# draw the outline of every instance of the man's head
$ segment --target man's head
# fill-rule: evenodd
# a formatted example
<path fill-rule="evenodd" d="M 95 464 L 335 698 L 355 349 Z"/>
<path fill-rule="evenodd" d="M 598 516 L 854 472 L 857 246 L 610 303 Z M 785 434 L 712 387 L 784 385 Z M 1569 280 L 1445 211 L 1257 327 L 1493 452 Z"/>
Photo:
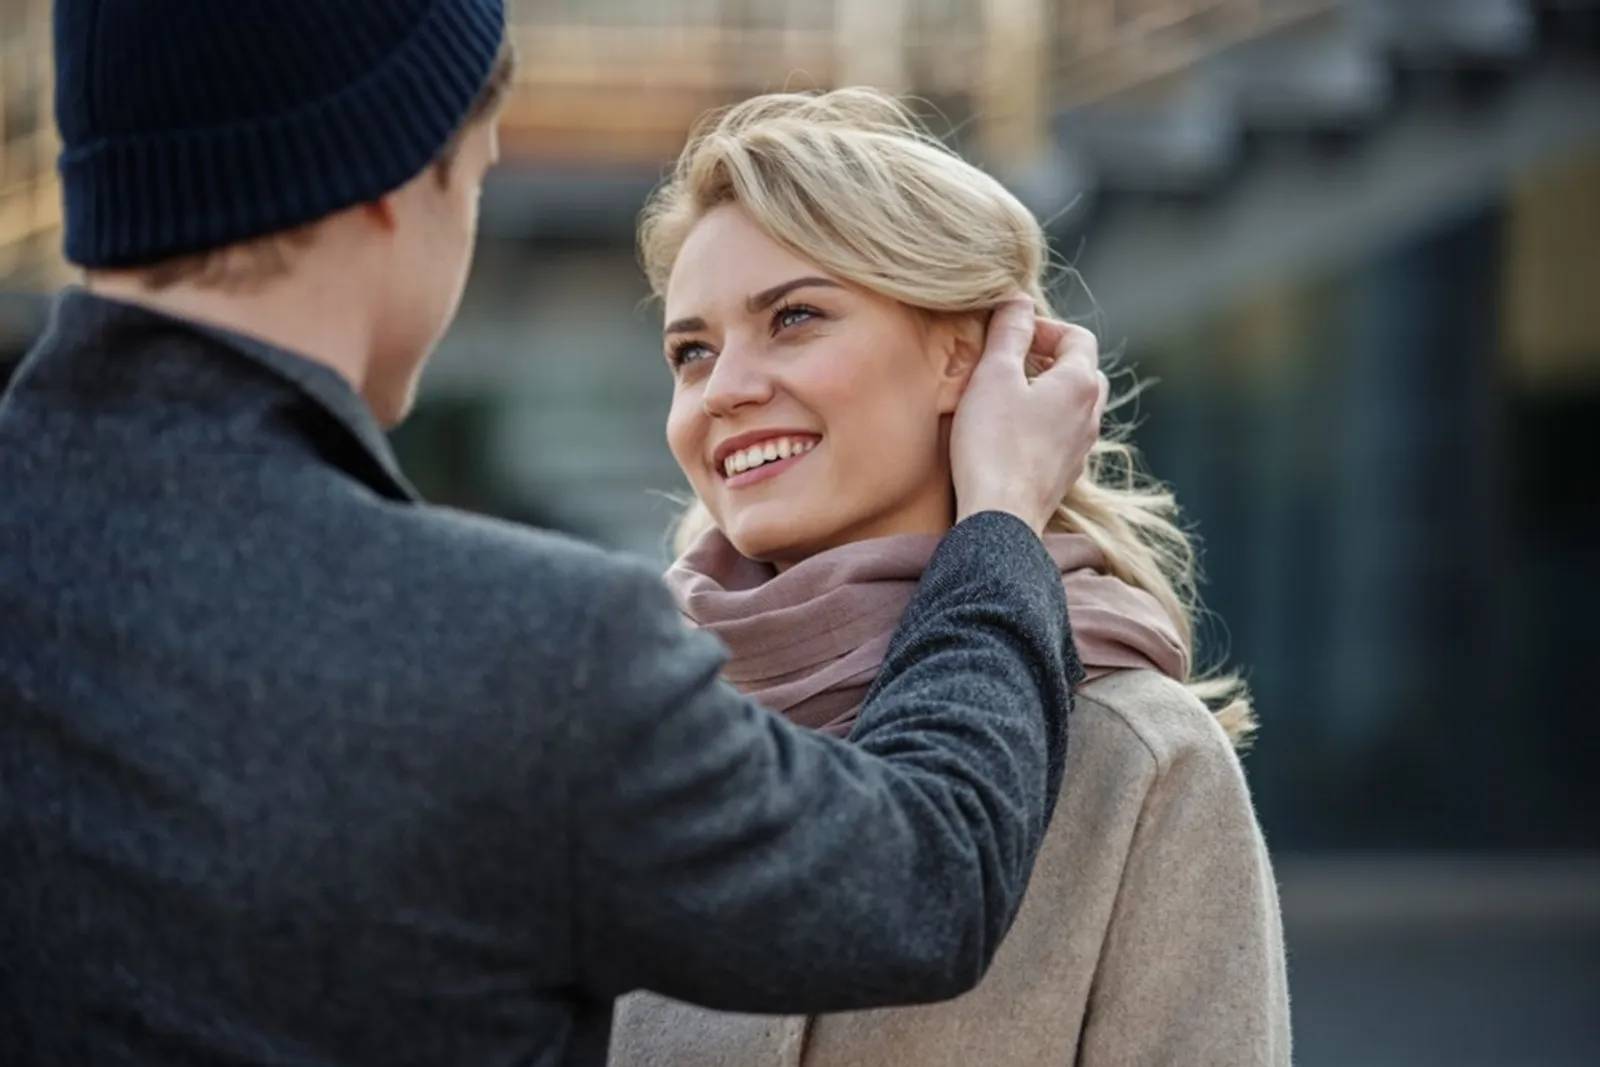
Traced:
<path fill-rule="evenodd" d="M 383 423 L 405 415 L 423 362 L 455 315 L 473 251 L 479 190 L 497 154 L 496 119 L 512 82 L 514 59 L 505 38 L 504 0 L 164 0 L 56 0 L 57 117 L 61 128 L 67 258 L 87 270 L 91 286 L 266 336 L 332 364 L 355 383 Z"/>

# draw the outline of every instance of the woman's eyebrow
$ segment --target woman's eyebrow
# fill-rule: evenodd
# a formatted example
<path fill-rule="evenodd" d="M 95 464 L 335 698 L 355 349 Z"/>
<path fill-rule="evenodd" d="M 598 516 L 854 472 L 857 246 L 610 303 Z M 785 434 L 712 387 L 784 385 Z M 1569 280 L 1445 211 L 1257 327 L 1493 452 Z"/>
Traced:
<path fill-rule="evenodd" d="M 705 319 L 698 317 L 688 317 L 672 321 L 663 330 L 664 336 L 679 333 L 692 333 L 704 331 L 706 327 Z"/>
<path fill-rule="evenodd" d="M 747 312 L 754 314 L 769 307 L 790 293 L 802 288 L 816 287 L 843 288 L 839 283 L 829 278 L 818 276 L 806 276 L 781 283 L 752 295 L 746 301 Z"/>
<path fill-rule="evenodd" d="M 791 293 L 804 288 L 821 287 L 843 289 L 842 285 L 834 280 L 820 276 L 805 276 L 780 283 L 751 295 L 747 298 L 745 306 L 748 313 L 754 314 L 766 309 Z M 698 315 L 675 320 L 667 324 L 663 331 L 664 335 L 701 332 L 707 328 L 706 321 Z"/>

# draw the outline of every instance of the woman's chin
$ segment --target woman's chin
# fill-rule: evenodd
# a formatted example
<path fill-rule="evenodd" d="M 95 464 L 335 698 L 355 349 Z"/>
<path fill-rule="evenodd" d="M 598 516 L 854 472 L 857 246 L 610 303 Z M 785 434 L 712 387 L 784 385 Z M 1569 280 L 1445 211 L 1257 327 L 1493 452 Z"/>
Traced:
<path fill-rule="evenodd" d="M 790 538 L 756 539 L 729 539 L 741 555 L 756 561 L 775 565 L 781 569 L 799 562 L 813 553 Z"/>
<path fill-rule="evenodd" d="M 801 534 L 798 524 L 781 516 L 744 516 L 723 527 L 724 534 L 739 553 L 747 558 L 776 565 L 781 568 L 801 561 L 817 551 L 818 538 Z"/>

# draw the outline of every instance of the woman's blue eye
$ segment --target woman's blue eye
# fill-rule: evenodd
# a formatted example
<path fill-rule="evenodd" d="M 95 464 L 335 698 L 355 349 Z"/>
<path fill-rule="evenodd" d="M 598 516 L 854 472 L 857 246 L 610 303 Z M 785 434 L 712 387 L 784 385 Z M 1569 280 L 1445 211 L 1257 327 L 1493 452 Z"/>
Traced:
<path fill-rule="evenodd" d="M 671 362 L 674 367 L 680 367 L 693 362 L 697 362 L 709 354 L 709 350 L 704 345 L 697 342 L 683 342 L 673 347 L 671 354 Z"/>
<path fill-rule="evenodd" d="M 822 313 L 812 307 L 807 307 L 803 304 L 792 304 L 786 307 L 781 307 L 773 313 L 773 334 L 781 330 L 786 330 L 791 326 L 797 326 L 811 318 L 822 318 Z"/>

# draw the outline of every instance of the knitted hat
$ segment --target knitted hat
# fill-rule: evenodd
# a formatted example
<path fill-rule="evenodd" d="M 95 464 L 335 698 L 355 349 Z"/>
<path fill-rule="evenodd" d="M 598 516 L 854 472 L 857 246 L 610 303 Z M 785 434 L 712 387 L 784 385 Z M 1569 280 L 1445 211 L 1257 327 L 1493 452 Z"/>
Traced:
<path fill-rule="evenodd" d="M 56 111 L 64 147 L 59 162 L 64 188 L 66 258 L 86 268 L 135 267 L 297 227 L 395 190 L 425 170 L 448 144 L 488 79 L 505 30 L 503 0 L 55 0 Z"/>

